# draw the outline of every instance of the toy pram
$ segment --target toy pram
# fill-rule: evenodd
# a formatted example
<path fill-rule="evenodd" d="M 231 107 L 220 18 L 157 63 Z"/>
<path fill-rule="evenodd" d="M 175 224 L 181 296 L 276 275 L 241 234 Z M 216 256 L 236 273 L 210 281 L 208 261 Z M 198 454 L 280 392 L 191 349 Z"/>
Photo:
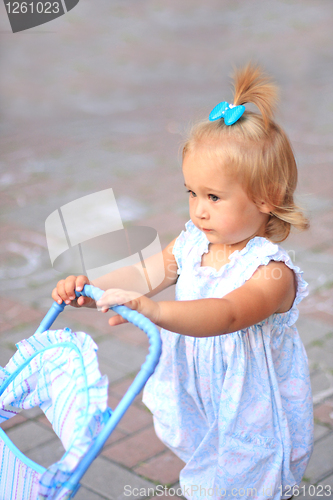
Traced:
<path fill-rule="evenodd" d="M 66 500 L 74 497 L 80 486 L 79 481 L 100 452 L 104 444 L 134 399 L 140 392 L 157 365 L 161 352 L 161 344 L 159 332 L 155 325 L 142 315 L 124 306 L 115 306 L 110 308 L 147 333 L 150 345 L 148 355 L 138 374 L 122 399 L 114 410 L 107 407 L 107 378 L 100 376 L 96 353 L 97 347 L 89 336 L 83 333 L 74 334 L 69 329 L 49 331 L 51 325 L 66 305 L 54 302 L 34 335 L 28 339 L 17 344 L 18 350 L 4 369 L 0 368 L 0 422 L 12 417 L 24 408 L 39 405 L 52 424 L 55 431 L 60 438 L 66 451 L 61 460 L 46 469 L 25 456 L 12 442 L 1 428 L 0 431 L 0 500 Z M 77 296 L 84 295 L 98 300 L 104 292 L 87 284 Z"/>

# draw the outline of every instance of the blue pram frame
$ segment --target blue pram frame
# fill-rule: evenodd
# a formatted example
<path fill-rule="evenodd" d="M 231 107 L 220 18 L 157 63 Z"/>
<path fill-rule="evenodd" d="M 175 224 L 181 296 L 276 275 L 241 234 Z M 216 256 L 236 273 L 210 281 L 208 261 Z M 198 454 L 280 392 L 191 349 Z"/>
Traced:
<path fill-rule="evenodd" d="M 149 341 L 149 352 L 143 365 L 134 380 L 117 406 L 114 410 L 108 409 L 108 417 L 104 426 L 98 435 L 93 441 L 87 453 L 83 456 L 78 465 L 67 480 L 60 488 L 68 492 L 65 498 L 73 498 L 80 486 L 79 482 L 93 461 L 101 451 L 106 441 L 121 419 L 135 398 L 141 391 L 149 378 L 153 373 L 161 355 L 161 342 L 159 330 L 152 322 L 141 314 L 124 306 L 113 306 L 111 309 L 142 330 L 146 333 Z M 46 469 L 42 466 L 34 462 L 23 454 L 10 440 L 3 430 L 0 428 L 0 438 L 15 456 L 39 474 L 43 473 Z M 42 332 L 49 330 L 55 320 L 64 309 L 66 305 L 65 303 L 59 304 L 54 302 L 50 309 L 42 321 L 36 332 Z M 77 296 L 83 295 L 98 300 L 104 292 L 101 290 L 91 285 L 85 285 L 84 289 L 80 292 L 76 292 Z M 15 372 L 0 388 L 0 396 L 9 384 L 16 374 Z M 18 371 L 22 370 L 21 366 Z"/>

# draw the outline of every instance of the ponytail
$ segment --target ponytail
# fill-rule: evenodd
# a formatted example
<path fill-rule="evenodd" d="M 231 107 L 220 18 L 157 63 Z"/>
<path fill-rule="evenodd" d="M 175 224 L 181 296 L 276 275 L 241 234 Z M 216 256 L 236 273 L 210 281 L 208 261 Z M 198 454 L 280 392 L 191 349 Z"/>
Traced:
<path fill-rule="evenodd" d="M 269 77 L 264 74 L 258 66 L 252 65 L 249 63 L 246 67 L 236 70 L 234 74 L 234 105 L 244 105 L 247 103 L 252 103 L 257 106 L 263 119 L 265 127 L 267 128 L 270 120 L 271 119 L 276 108 L 278 97 L 278 88 Z"/>

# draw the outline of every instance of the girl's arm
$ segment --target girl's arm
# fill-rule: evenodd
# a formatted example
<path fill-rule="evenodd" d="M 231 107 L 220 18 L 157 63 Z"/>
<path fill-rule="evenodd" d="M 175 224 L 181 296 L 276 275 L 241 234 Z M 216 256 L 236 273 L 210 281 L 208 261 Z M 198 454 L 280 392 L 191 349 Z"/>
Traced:
<path fill-rule="evenodd" d="M 53 299 L 60 303 L 63 301 L 74 306 L 78 306 L 95 307 L 95 301 L 82 296 L 75 300 L 75 290 L 81 291 L 85 284 L 91 284 L 103 290 L 110 288 L 120 288 L 132 290 L 138 296 L 145 294 L 150 297 L 161 291 L 176 282 L 177 278 L 177 264 L 172 251 L 175 240 L 173 240 L 162 252 L 146 259 L 145 264 L 146 268 L 143 268 L 140 261 L 135 265 L 121 268 L 91 281 L 85 276 L 69 276 L 64 280 L 60 280 L 52 293 Z M 164 272 L 164 278 L 158 285 L 153 287 L 152 284 L 159 282 Z M 148 287 L 150 291 L 147 292 Z"/>
<path fill-rule="evenodd" d="M 108 290 L 97 304 L 103 311 L 107 311 L 107 306 L 117 303 L 124 303 L 129 307 L 137 310 L 146 316 L 159 326 L 172 331 L 185 335 L 197 337 L 209 337 L 233 332 L 246 328 L 262 321 L 275 313 L 287 312 L 291 307 L 295 297 L 296 289 L 294 273 L 282 262 L 271 261 L 267 266 L 260 266 L 249 281 L 220 299 L 201 299 L 190 301 L 169 301 L 155 302 L 146 297 L 139 297 L 132 299 L 130 293 L 122 290 Z M 110 318 L 109 323 L 114 326 L 125 321 L 118 315 Z"/>
<path fill-rule="evenodd" d="M 174 256 L 172 252 L 175 241 L 174 239 L 162 252 L 145 259 L 145 269 L 140 262 L 130 267 L 125 267 L 100 277 L 90 283 L 103 290 L 110 288 L 120 288 L 133 291 L 141 295 L 145 295 L 149 297 L 153 296 L 168 287 L 176 283 L 178 277 L 177 270 L 177 264 Z M 152 283 L 160 282 L 160 277 L 164 274 L 164 278 L 157 286 L 152 287 Z M 147 292 L 147 286 L 149 287 L 151 291 Z"/>

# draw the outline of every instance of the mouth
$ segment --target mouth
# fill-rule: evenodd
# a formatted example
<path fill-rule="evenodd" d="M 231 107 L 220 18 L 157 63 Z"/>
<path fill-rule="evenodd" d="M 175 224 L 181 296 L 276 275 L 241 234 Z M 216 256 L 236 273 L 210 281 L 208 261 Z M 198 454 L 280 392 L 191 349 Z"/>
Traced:
<path fill-rule="evenodd" d="M 210 229 L 202 228 L 202 231 L 206 232 L 210 232 L 213 230 Z"/>

